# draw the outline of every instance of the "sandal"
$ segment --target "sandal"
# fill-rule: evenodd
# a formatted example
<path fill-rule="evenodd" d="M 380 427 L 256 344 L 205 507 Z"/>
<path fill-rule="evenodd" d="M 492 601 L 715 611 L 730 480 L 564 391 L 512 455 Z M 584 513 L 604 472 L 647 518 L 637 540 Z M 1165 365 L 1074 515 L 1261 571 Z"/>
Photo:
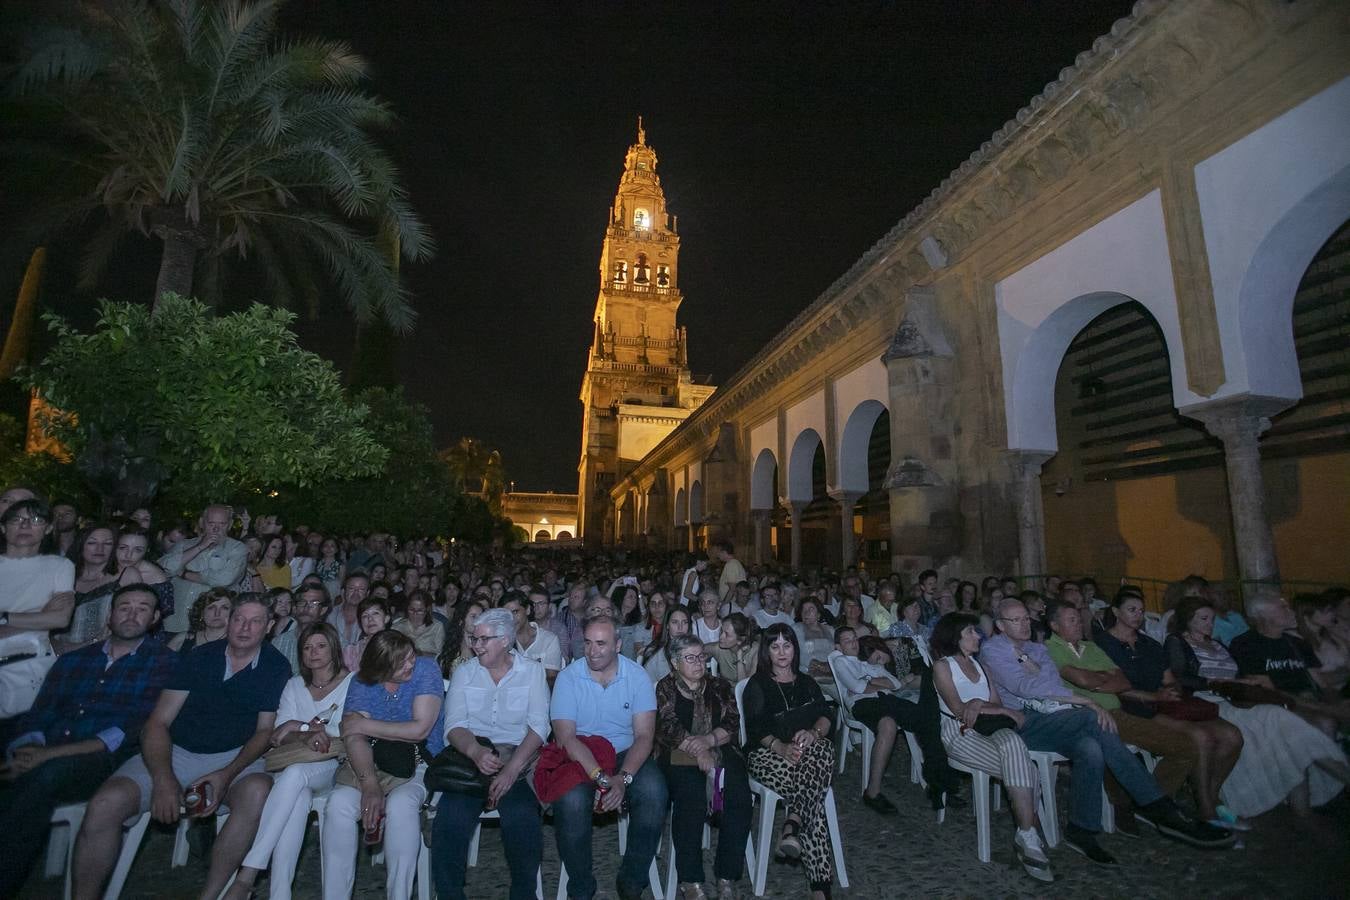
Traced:
<path fill-rule="evenodd" d="M 785 821 L 777 848 L 777 855 L 781 858 L 796 860 L 801 857 L 801 847 L 797 836 L 800 830 L 800 823 L 794 820 L 789 819 Z"/>

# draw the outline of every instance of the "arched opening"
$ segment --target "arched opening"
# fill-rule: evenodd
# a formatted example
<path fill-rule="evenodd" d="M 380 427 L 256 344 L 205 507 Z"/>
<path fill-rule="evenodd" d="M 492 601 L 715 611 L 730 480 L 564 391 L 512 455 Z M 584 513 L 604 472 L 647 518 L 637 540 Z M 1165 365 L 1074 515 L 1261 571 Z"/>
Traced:
<path fill-rule="evenodd" d="M 1287 580 L 1343 584 L 1350 580 L 1350 565 L 1343 550 L 1350 539 L 1350 519 L 1345 514 L 1345 498 L 1350 495 L 1350 222 L 1343 222 L 1312 259 L 1303 276 L 1290 310 L 1303 399 L 1274 419 L 1261 444 L 1267 507 L 1283 577 Z"/>
<path fill-rule="evenodd" d="M 775 506 L 776 496 L 777 462 L 772 451 L 766 448 L 761 450 L 754 462 L 751 475 L 751 508 L 755 510 L 771 509 Z"/>
<path fill-rule="evenodd" d="M 857 557 L 875 571 L 878 566 L 889 568 L 891 561 L 890 534 L 890 495 L 885 483 L 891 463 L 890 415 L 884 407 L 873 423 L 867 440 L 866 463 L 866 491 L 856 503 L 854 514 L 854 529 L 859 541 L 859 550 Z"/>
<path fill-rule="evenodd" d="M 707 530 L 704 524 L 706 516 L 704 489 L 701 481 L 697 480 L 691 484 L 689 495 L 690 538 L 692 543 L 692 549 L 697 550 L 702 549 L 706 546 Z"/>
<path fill-rule="evenodd" d="M 534 540 L 537 542 L 545 542 L 551 539 L 550 533 L 544 529 L 537 530 L 534 535 Z"/>
<path fill-rule="evenodd" d="M 803 567 L 827 567 L 838 570 L 842 563 L 842 527 L 839 503 L 828 495 L 827 464 L 824 445 L 817 440 L 811 459 L 810 484 L 810 500 L 802 513 L 801 563 Z"/>
<path fill-rule="evenodd" d="M 673 515 L 674 545 L 678 548 L 689 548 L 688 501 L 688 496 L 685 488 L 681 487 L 676 491 Z"/>
<path fill-rule="evenodd" d="M 1232 568 L 1231 531 L 1221 444 L 1193 420 L 1181 416 L 1174 407 L 1170 357 L 1161 328 L 1143 305 L 1128 299 L 1097 314 L 1072 338 L 1057 370 L 1050 414 L 1059 451 L 1041 470 L 1048 571 L 1074 577 L 1092 575 L 1103 586 L 1123 577 L 1173 579 L 1194 573 L 1217 579 Z"/>
<path fill-rule="evenodd" d="M 558 532 L 556 539 L 558 541 L 567 541 L 572 539 L 572 533 L 567 530 L 562 530 Z"/>

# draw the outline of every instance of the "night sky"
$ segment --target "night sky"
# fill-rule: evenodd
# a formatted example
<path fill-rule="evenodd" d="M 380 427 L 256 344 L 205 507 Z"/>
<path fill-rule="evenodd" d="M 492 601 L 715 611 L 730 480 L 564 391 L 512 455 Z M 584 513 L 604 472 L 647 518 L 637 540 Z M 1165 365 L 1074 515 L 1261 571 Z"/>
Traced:
<path fill-rule="evenodd" d="M 587 360 L 603 230 L 639 113 L 659 158 L 658 172 L 682 237 L 680 321 L 689 328 L 691 366 L 698 381 L 724 381 L 1129 8 L 1123 0 L 1054 2 L 724 3 L 541 4 L 331 0 L 292 0 L 287 28 L 349 41 L 372 62 L 373 90 L 391 102 L 402 121 L 381 139 L 402 169 L 412 200 L 438 239 L 437 259 L 403 270 L 421 316 L 416 333 L 399 343 L 398 371 L 410 396 L 429 406 L 442 444 L 470 434 L 499 449 L 517 489 L 575 491 L 581 417 L 578 391 Z M 317 322 L 298 325 L 304 343 L 346 366 L 353 330 L 336 302 Z"/>

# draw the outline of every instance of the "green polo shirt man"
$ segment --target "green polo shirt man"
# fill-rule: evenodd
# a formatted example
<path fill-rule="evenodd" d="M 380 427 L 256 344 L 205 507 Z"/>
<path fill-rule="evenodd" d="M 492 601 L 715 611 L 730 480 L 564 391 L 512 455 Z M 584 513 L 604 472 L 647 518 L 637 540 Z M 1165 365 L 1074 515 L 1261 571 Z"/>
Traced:
<path fill-rule="evenodd" d="M 1061 605 L 1054 608 L 1050 623 L 1053 633 L 1045 643 L 1046 650 L 1066 683 L 1077 693 L 1090 699 L 1109 712 L 1123 741 L 1148 751 L 1161 758 L 1153 775 L 1168 796 L 1173 796 L 1199 765 L 1198 748 L 1184 732 L 1153 719 L 1132 715 L 1121 708 L 1120 693 L 1131 690 L 1131 685 L 1119 668 L 1098 645 L 1083 639 L 1084 631 L 1079 611 L 1073 606 Z M 1128 798 L 1113 779 L 1107 779 L 1106 787 L 1113 803 L 1119 808 L 1128 808 Z"/>

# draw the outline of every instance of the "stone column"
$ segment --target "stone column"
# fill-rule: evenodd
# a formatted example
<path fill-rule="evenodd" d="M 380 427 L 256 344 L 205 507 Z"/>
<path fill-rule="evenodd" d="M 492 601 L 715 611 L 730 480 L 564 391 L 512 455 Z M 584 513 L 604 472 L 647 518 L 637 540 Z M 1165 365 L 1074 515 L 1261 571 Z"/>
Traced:
<path fill-rule="evenodd" d="M 1248 396 L 1185 409 L 1182 414 L 1202 422 L 1210 433 L 1221 440 L 1224 446 L 1226 473 L 1237 560 L 1241 581 L 1260 584 L 1244 584 L 1244 595 L 1250 597 L 1278 591 L 1279 573 L 1271 525 L 1267 514 L 1259 445 L 1260 437 L 1270 426 L 1270 417 L 1288 407 L 1291 402 L 1280 398 Z"/>
<path fill-rule="evenodd" d="M 1046 567 L 1044 517 L 1040 478 L 1042 467 L 1055 453 L 1042 451 L 1009 451 L 1008 458 L 1013 478 L 1013 492 L 1018 518 L 1019 566 L 1021 575 L 1044 575 Z"/>
<path fill-rule="evenodd" d="M 797 501 L 790 503 L 791 515 L 790 552 L 790 565 L 794 571 L 800 570 L 802 555 L 802 518 L 808 503 Z"/>
<path fill-rule="evenodd" d="M 752 509 L 751 514 L 751 521 L 754 543 L 755 561 L 761 564 L 769 562 L 771 550 L 770 534 L 772 510 L 768 509 Z"/>
<path fill-rule="evenodd" d="M 840 504 L 842 555 L 841 572 L 857 562 L 856 556 L 857 542 L 853 527 L 854 511 L 858 500 L 864 492 L 838 489 L 827 492 L 829 496 Z"/>

